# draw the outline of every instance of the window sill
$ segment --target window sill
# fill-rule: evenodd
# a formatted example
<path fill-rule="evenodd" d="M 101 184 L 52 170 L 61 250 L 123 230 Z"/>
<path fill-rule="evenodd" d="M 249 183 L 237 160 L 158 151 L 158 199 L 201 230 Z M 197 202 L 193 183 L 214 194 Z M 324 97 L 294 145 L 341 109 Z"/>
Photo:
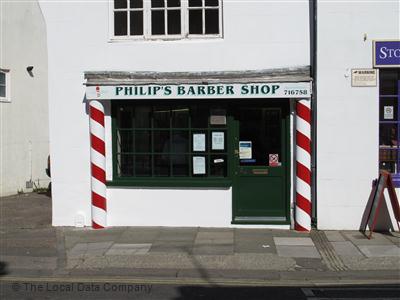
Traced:
<path fill-rule="evenodd" d="M 140 179 L 117 179 L 110 181 L 106 183 L 107 187 L 159 187 L 166 188 L 164 187 L 179 188 L 193 188 L 197 187 L 212 188 L 227 188 L 232 186 L 232 181 L 227 178 L 163 178 L 142 178 Z"/>
<path fill-rule="evenodd" d="M 196 36 L 183 37 L 185 36 L 173 37 L 162 36 L 158 37 L 154 36 L 155 37 L 141 37 L 123 36 L 119 37 L 113 36 L 109 38 L 108 43 L 135 43 L 140 42 L 144 43 L 149 42 L 149 43 L 156 42 L 184 42 L 186 43 L 202 41 L 223 41 L 223 35 L 210 35 L 206 36 L 200 35 L 194 35 Z"/>

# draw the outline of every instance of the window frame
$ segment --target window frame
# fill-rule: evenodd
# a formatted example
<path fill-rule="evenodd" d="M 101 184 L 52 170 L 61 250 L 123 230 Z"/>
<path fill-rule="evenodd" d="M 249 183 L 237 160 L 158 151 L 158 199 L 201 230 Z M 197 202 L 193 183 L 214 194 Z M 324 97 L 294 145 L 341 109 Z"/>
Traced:
<path fill-rule="evenodd" d="M 0 68 L 0 73 L 5 74 L 5 97 L 0 96 L 0 102 L 11 102 L 11 93 L 10 95 L 11 89 L 11 82 L 10 78 L 11 78 L 9 69 L 6 69 Z"/>
<path fill-rule="evenodd" d="M 226 176 L 210 176 L 210 171 L 211 167 L 209 164 L 213 155 L 219 155 L 211 150 L 206 148 L 206 152 L 194 153 L 192 147 L 192 136 L 190 136 L 188 154 L 184 154 L 189 157 L 189 171 L 188 176 L 171 176 L 171 170 L 169 176 L 155 176 L 153 169 L 150 176 L 119 176 L 117 158 L 118 154 L 117 111 L 121 104 L 129 102 L 135 106 L 147 105 L 151 107 L 165 104 L 158 101 L 147 101 L 143 102 L 124 100 L 120 101 L 116 100 L 111 100 L 111 131 L 112 153 L 111 157 L 112 163 L 112 179 L 106 182 L 107 186 L 131 186 L 166 187 L 228 187 L 232 186 L 233 158 L 231 155 L 234 145 L 229 139 L 231 125 L 231 118 L 227 112 L 227 123 L 222 127 L 214 127 L 210 126 L 209 121 L 206 129 L 193 127 L 189 124 L 187 128 L 176 128 L 170 126 L 169 131 L 172 132 L 176 130 L 186 130 L 190 133 L 201 132 L 206 134 L 206 140 L 211 139 L 211 135 L 213 131 L 225 131 L 225 141 L 226 149 L 220 154 L 226 157 Z M 192 175 L 192 156 L 206 156 L 206 176 Z M 183 104 L 182 100 L 166 103 L 171 106 L 177 105 L 178 106 Z M 151 157 L 156 155 L 153 147 Z M 148 128 L 139 128 L 139 130 L 148 130 Z M 159 129 L 152 128 L 153 132 Z M 154 124 L 153 116 L 151 123 Z M 196 105 L 201 103 L 192 103 Z M 170 150 L 170 156 L 173 151 Z M 154 163 L 152 163 L 152 168 L 154 167 Z"/>
<path fill-rule="evenodd" d="M 170 35 L 166 34 L 162 35 L 151 35 L 151 0 L 143 0 L 143 35 L 126 35 L 116 36 L 114 33 L 114 0 L 108 0 L 109 20 L 109 42 L 149 41 L 157 41 L 161 40 L 166 41 L 180 41 L 184 40 L 186 41 L 202 39 L 223 39 L 223 0 L 218 0 L 219 4 L 218 6 L 219 18 L 219 34 L 189 34 L 189 7 L 188 0 L 181 0 L 181 34 L 176 34 Z M 128 12 L 127 34 L 130 30 L 129 21 L 130 17 Z M 163 10 L 167 12 L 168 8 L 164 6 Z M 202 7 L 204 11 L 205 0 L 202 0 L 204 5 Z M 167 22 L 165 22 L 165 28 L 167 28 Z M 205 24 L 203 21 L 203 27 L 204 29 Z M 129 12 L 129 8 L 125 9 Z M 204 22 L 204 13 L 203 15 L 203 20 Z"/>

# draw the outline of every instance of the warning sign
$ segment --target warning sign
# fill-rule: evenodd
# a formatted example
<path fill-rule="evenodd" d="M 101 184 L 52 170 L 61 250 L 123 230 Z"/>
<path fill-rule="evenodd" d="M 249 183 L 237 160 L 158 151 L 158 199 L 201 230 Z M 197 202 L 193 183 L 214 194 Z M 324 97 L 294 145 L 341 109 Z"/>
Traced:
<path fill-rule="evenodd" d="M 269 154 L 269 166 L 276 167 L 276 166 L 280 166 L 279 159 L 279 154 Z"/>
<path fill-rule="evenodd" d="M 375 69 L 352 69 L 351 72 L 351 79 L 352 79 L 351 83 L 352 87 L 372 87 L 377 86 L 377 70 Z"/>

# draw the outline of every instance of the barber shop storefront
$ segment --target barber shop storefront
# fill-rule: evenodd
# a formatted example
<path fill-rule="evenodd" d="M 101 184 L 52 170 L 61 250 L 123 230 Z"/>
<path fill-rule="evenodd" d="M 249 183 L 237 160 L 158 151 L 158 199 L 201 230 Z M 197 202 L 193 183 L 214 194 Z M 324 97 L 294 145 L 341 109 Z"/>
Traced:
<path fill-rule="evenodd" d="M 296 185 L 294 172 L 296 164 L 296 135 L 305 146 L 309 137 L 309 123 L 307 129 L 307 111 L 299 107 L 303 119 L 298 117 L 297 106 L 302 100 L 306 110 L 310 108 L 311 86 L 308 68 L 292 71 L 264 71 L 237 73 L 201 73 L 181 74 L 157 73 L 156 77 L 152 74 L 142 73 L 86 72 L 86 95 L 90 106 L 91 138 L 93 222 L 101 227 L 111 225 L 137 225 L 195 226 L 274 225 L 288 228 L 295 223 L 293 207 Z M 310 195 L 302 188 L 304 201 L 310 201 Z M 301 162 L 297 161 L 297 166 L 308 168 L 307 162 Z M 307 173 L 299 185 L 309 183 Z M 101 147 L 102 140 L 104 144 L 103 156 Z M 98 182 L 104 181 L 103 187 Z"/>

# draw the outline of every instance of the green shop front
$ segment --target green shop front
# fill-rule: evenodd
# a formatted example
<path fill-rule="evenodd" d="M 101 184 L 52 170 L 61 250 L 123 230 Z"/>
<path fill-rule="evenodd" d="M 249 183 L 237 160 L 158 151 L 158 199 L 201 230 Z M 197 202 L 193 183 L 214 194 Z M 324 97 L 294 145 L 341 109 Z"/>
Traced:
<path fill-rule="evenodd" d="M 106 171 L 107 201 L 112 202 L 107 218 L 112 221 L 121 218 L 125 220 L 135 219 L 135 213 L 154 199 L 154 214 L 144 209 L 141 215 L 146 214 L 147 224 L 131 222 L 110 222 L 121 225 L 205 226 L 228 226 L 232 224 L 272 226 L 281 225 L 288 227 L 293 223 L 294 180 L 295 116 L 296 100 L 311 98 L 311 85 L 308 68 L 288 69 L 235 72 L 184 73 L 116 72 L 85 72 L 87 101 L 97 101 L 104 106 L 105 115 Z M 217 194 L 211 191 L 225 191 L 230 199 L 230 211 L 221 212 L 212 204 L 219 201 Z M 210 191 L 204 198 L 215 197 L 215 200 L 205 199 L 204 205 L 193 206 L 193 212 L 183 202 L 204 191 Z M 176 200 L 184 190 L 186 199 L 160 207 L 157 203 L 164 193 Z M 215 224 L 213 214 L 224 214 L 228 222 Z M 193 224 L 178 221 L 184 214 L 193 214 Z M 146 194 L 146 203 L 135 205 L 141 196 L 140 191 Z M 176 221 L 159 221 L 167 214 Z M 204 222 L 197 224 L 195 218 L 203 218 Z M 117 194 L 114 190 L 125 191 Z M 122 217 L 124 213 L 132 215 Z"/>

